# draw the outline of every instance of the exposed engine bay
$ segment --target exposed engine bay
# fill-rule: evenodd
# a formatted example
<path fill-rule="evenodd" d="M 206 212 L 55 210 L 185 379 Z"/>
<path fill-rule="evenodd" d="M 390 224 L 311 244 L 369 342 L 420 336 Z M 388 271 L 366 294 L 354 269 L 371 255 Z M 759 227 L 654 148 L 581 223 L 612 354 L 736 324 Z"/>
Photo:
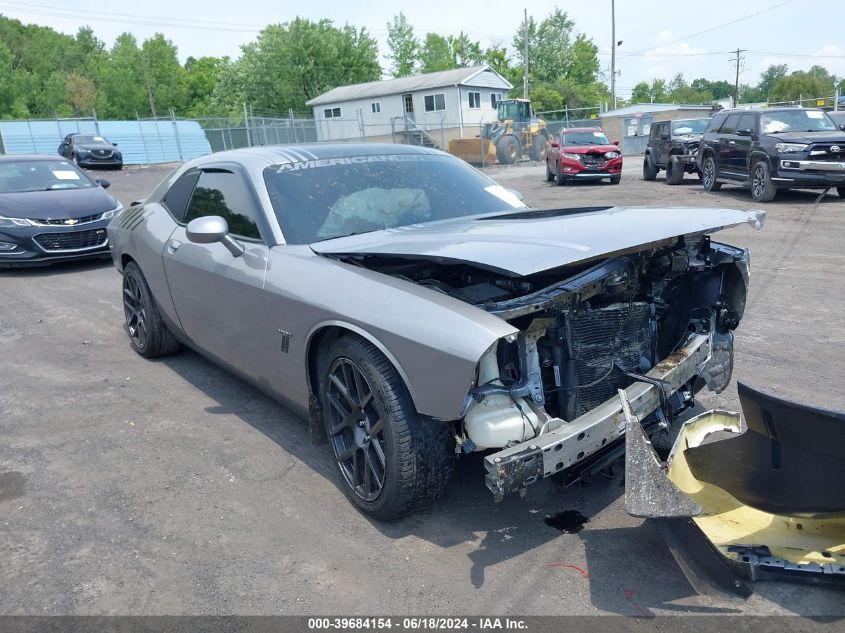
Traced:
<path fill-rule="evenodd" d="M 513 340 L 499 340 L 481 359 L 475 384 L 469 393 L 457 439 L 464 451 L 516 447 L 556 431 L 559 435 L 571 422 L 582 419 L 637 381 L 654 386 L 658 405 L 648 413 L 647 425 L 666 427 L 674 416 L 692 403 L 693 394 L 705 385 L 718 393 L 729 384 L 733 360 L 733 331 L 743 315 L 749 275 L 748 251 L 711 241 L 707 235 L 696 234 L 666 240 L 647 249 L 525 276 L 512 276 L 471 263 L 396 256 L 370 255 L 343 255 L 344 260 L 436 290 L 495 314 L 520 329 Z M 491 488 L 497 496 L 515 490 L 551 472 L 595 465 L 601 455 L 614 459 L 623 448 L 612 433 L 599 438 L 589 450 L 579 450 L 536 475 Z M 696 336 L 707 343 L 694 352 L 699 355 L 688 378 L 675 388 L 667 389 L 666 378 L 647 377 L 657 366 Z M 580 441 L 594 434 L 579 431 Z"/>

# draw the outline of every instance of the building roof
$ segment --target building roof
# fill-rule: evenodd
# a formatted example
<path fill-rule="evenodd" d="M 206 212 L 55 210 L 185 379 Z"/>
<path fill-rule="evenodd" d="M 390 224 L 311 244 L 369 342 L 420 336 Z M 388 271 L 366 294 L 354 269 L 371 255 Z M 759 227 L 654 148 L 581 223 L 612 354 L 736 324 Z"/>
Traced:
<path fill-rule="evenodd" d="M 609 117 L 629 116 L 638 113 L 652 113 L 679 110 L 711 110 L 711 105 L 668 104 L 655 103 L 645 103 L 641 104 L 636 104 L 608 111 L 600 114 L 600 118 Z"/>
<path fill-rule="evenodd" d="M 484 72 L 489 71 L 505 84 L 508 90 L 514 87 L 511 83 L 487 65 L 473 67 L 461 68 L 400 78 L 337 87 L 307 102 L 309 106 L 349 101 L 416 91 L 464 84 Z"/>

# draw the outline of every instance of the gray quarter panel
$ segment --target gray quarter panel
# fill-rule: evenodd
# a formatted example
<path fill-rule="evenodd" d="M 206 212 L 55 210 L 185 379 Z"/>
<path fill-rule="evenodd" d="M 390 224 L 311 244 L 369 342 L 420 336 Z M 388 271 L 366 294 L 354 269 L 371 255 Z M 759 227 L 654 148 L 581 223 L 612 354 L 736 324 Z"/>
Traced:
<path fill-rule="evenodd" d="M 439 419 L 450 420 L 459 418 L 468 391 L 474 379 L 477 362 L 485 351 L 501 337 L 516 334 L 518 330 L 503 320 L 456 299 L 393 277 L 316 255 L 306 246 L 278 246 L 270 249 L 270 261 L 266 283 L 268 315 L 264 330 L 271 335 L 282 329 L 292 334 L 289 353 L 280 353 L 278 343 L 273 345 L 278 357 L 278 389 L 299 406 L 307 408 L 309 393 L 306 366 L 309 340 L 324 325 L 341 325 L 369 339 L 391 360 L 402 377 L 419 412 Z"/>
<path fill-rule="evenodd" d="M 178 225 L 169 214 L 158 203 L 149 203 L 144 205 L 126 208 L 108 227 L 109 239 L 115 263 L 119 269 L 123 255 L 127 255 L 134 259 L 140 268 L 149 286 L 156 303 L 168 322 L 175 324 L 179 323 L 168 286 L 162 260 L 164 245 Z"/>

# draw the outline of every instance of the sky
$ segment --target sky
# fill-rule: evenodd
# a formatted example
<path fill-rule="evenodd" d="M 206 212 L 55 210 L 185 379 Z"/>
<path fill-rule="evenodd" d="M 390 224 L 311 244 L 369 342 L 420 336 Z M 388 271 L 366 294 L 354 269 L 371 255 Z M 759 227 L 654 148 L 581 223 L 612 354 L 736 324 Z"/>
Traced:
<path fill-rule="evenodd" d="M 325 18 L 366 28 L 379 42 L 382 66 L 387 69 L 386 24 L 401 10 L 420 37 L 429 31 L 444 35 L 464 32 L 484 45 L 509 45 L 525 10 L 538 21 L 560 6 L 576 24 L 576 30 L 592 38 L 599 48 L 604 80 L 609 83 L 611 40 L 611 0 L 585 2 L 547 1 L 497 2 L 438 0 L 386 2 L 333 0 L 306 3 L 265 0 L 183 0 L 145 0 L 141 2 L 104 2 L 97 0 L 0 0 L 0 13 L 28 23 L 41 24 L 72 35 L 86 23 L 109 47 L 124 30 L 132 33 L 140 40 L 160 32 L 177 45 L 182 62 L 189 56 L 238 56 L 242 45 L 254 39 L 265 24 L 289 21 L 297 15 L 314 20 Z M 698 77 L 733 82 L 735 70 L 731 50 L 743 48 L 740 83 L 756 84 L 762 71 L 772 64 L 787 64 L 790 70 L 804 70 L 817 63 L 839 76 L 845 76 L 845 42 L 842 37 L 845 15 L 844 0 L 708 0 L 704 2 L 652 2 L 640 0 L 616 0 L 616 39 L 623 43 L 617 47 L 617 95 L 627 98 L 636 82 L 658 78 L 670 79 L 680 71 L 688 81 Z"/>

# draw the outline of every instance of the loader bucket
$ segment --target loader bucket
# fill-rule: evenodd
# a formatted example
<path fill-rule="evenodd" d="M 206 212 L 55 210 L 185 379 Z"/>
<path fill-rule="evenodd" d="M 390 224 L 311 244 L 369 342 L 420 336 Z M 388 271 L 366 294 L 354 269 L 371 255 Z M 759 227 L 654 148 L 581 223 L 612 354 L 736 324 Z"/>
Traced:
<path fill-rule="evenodd" d="M 496 163 L 496 156 L 495 147 L 489 139 L 473 138 L 460 138 L 450 140 L 447 146 L 447 152 L 469 163 L 479 165 L 483 164 L 487 165 Z"/>

